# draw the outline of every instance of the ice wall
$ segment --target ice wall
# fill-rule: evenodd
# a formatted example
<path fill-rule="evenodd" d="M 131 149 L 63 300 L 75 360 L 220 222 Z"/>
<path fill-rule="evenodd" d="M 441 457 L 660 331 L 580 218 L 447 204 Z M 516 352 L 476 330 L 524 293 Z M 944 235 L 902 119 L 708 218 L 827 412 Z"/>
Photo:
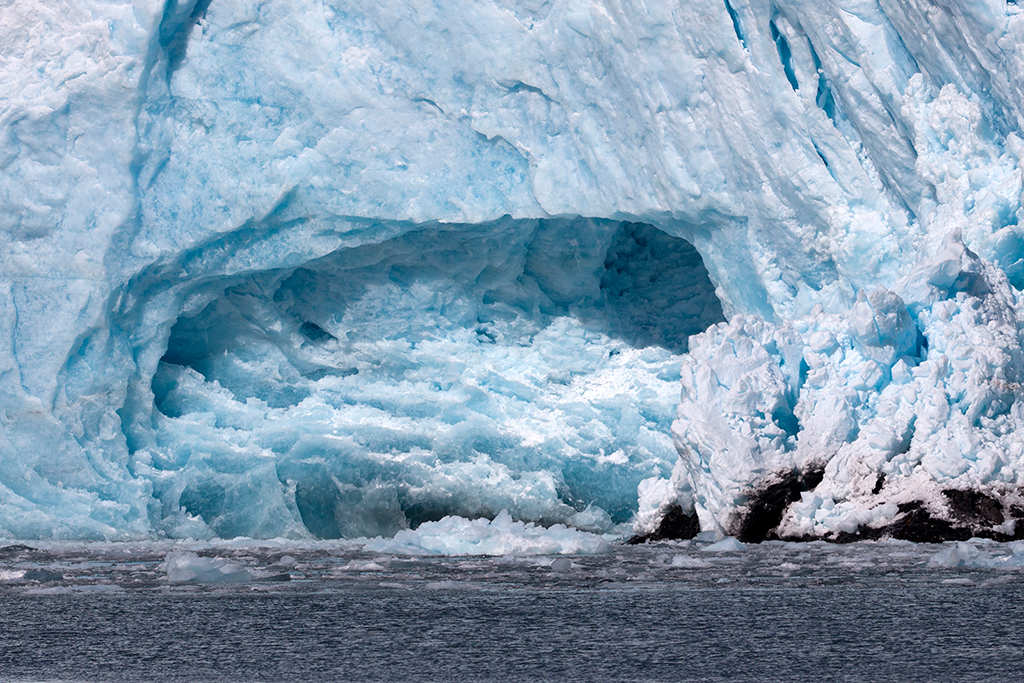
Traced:
<path fill-rule="evenodd" d="M 640 480 L 640 529 L 650 528 L 671 504 L 696 512 L 705 526 L 732 529 L 750 508 L 750 491 L 773 477 L 825 468 L 821 485 L 784 524 L 818 536 L 839 528 L 818 511 L 849 504 L 844 528 L 896 517 L 862 512 L 918 498 L 943 515 L 943 488 L 983 487 L 1007 500 L 1019 482 L 1018 397 L 1022 88 L 1024 19 L 1014 3 L 699 0 L 673 4 L 601 1 L 380 2 L 208 0 L 119 2 L 4 0 L 0 14 L 0 310 L 0 528 L 6 535 L 123 538 L 155 535 L 372 533 L 448 514 L 492 515 L 504 507 L 528 521 L 572 521 L 603 529 L 632 515 Z M 673 432 L 677 450 L 666 447 L 680 364 L 685 392 Z M 722 310 L 731 320 L 695 339 L 685 357 L 686 337 L 716 321 Z M 926 466 L 941 444 L 956 443 L 939 467 Z M 862 483 L 884 473 L 882 493 L 864 493 Z"/>

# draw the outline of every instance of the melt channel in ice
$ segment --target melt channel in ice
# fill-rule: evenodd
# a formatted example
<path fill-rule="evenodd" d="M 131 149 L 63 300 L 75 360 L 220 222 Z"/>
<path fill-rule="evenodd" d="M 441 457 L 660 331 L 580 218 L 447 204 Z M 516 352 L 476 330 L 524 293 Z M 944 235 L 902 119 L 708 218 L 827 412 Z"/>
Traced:
<path fill-rule="evenodd" d="M 847 2 L 843 0 L 705 0 L 657 5 L 600 0 L 375 2 L 208 0 L 11 0 L 0 15 L 0 419 L 0 535 L 20 538 L 301 537 L 389 535 L 451 516 L 492 517 L 505 508 L 518 521 L 654 534 L 665 519 L 697 519 L 685 528 L 753 539 L 831 537 L 922 525 L 940 536 L 1018 536 L 1024 458 L 1021 335 L 1024 13 L 1002 0 Z"/>

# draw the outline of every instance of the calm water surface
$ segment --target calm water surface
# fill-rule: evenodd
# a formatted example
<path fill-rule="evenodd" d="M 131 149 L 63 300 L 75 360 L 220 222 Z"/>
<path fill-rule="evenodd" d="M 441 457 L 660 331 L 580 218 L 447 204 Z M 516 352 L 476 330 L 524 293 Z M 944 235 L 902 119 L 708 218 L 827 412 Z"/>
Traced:
<path fill-rule="evenodd" d="M 941 547 L 895 543 L 867 543 L 848 546 L 768 544 L 733 553 L 705 553 L 698 545 L 616 546 L 613 552 L 554 564 L 551 557 L 417 558 L 372 555 L 346 544 L 261 544 L 195 544 L 194 551 L 253 568 L 254 581 L 228 584 L 171 584 L 159 566 L 170 544 L 55 545 L 31 550 L 0 551 L 0 680 L 167 681 L 1010 681 L 1024 680 L 1024 571 L 1013 566 L 938 568 L 927 563 Z M 994 566 L 1011 551 L 1000 545 L 982 545 Z"/>

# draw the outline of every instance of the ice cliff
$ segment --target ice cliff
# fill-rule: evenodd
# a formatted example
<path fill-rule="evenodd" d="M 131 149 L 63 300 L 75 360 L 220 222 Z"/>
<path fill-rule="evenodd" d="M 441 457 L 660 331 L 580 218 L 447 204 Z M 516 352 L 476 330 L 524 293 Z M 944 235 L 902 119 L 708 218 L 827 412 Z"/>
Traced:
<path fill-rule="evenodd" d="M 70 538 L 384 536 L 450 515 L 493 518 L 505 508 L 515 520 L 658 537 L 716 530 L 743 538 L 1008 537 L 1024 533 L 1024 425 L 1022 131 L 1024 124 L 1024 10 L 1002 0 L 473 0 L 181 0 L 0 0 L 0 536 Z"/>

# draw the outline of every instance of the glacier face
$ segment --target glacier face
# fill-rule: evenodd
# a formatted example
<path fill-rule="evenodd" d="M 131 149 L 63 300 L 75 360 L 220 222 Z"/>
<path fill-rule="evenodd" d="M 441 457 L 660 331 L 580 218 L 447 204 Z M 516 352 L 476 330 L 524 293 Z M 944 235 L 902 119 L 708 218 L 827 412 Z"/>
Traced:
<path fill-rule="evenodd" d="M 675 5 L 609 0 L 367 2 L 244 0 L 4 0 L 0 20 L 0 227 L 0 303 L 6 334 L 0 336 L 0 534 L 19 537 L 137 538 L 150 536 L 387 534 L 450 513 L 493 516 L 506 507 L 519 519 L 605 530 L 636 516 L 637 531 L 650 532 L 673 504 L 697 515 L 703 528 L 736 533 L 750 516 L 759 486 L 797 476 L 774 525 L 790 536 L 826 536 L 897 522 L 918 501 L 935 517 L 952 516 L 947 490 L 983 490 L 1000 508 L 977 522 L 1010 535 L 1024 456 L 1020 348 L 1022 106 L 1024 13 L 1001 0 L 699 0 Z"/>

